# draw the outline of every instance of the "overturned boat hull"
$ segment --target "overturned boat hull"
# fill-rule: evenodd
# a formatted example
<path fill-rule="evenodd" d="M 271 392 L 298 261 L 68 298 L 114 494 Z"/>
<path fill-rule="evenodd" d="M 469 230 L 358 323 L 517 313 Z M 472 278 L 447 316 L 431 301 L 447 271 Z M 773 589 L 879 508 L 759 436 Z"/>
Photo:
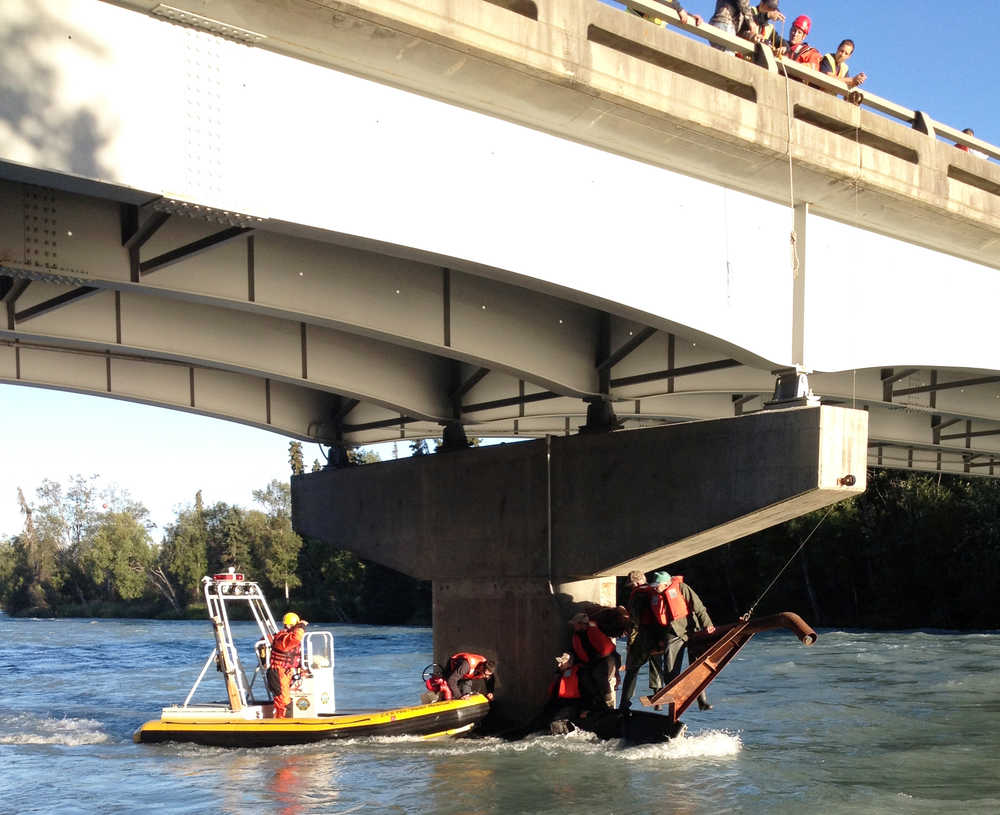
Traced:
<path fill-rule="evenodd" d="M 490 704 L 484 696 L 476 695 L 469 698 L 380 711 L 278 719 L 260 717 L 264 711 L 263 706 L 252 707 L 238 715 L 223 707 L 202 706 L 165 708 L 160 719 L 146 722 L 134 733 L 134 740 L 139 743 L 183 742 L 222 747 L 264 747 L 312 743 L 334 739 L 363 738 L 378 736 L 415 736 L 425 738 L 445 737 L 466 733 L 489 712 Z"/>

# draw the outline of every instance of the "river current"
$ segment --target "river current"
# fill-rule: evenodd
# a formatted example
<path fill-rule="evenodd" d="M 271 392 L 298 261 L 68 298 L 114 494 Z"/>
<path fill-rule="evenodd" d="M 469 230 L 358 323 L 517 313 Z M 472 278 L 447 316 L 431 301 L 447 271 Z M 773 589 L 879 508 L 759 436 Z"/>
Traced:
<path fill-rule="evenodd" d="M 786 631 L 758 634 L 708 689 L 715 710 L 686 712 L 687 735 L 665 745 L 629 747 L 580 734 L 538 737 L 514 743 L 482 738 L 429 742 L 406 738 L 341 741 L 309 746 L 234 750 L 185 745 L 136 745 L 131 733 L 166 704 L 182 701 L 212 648 L 210 626 L 200 621 L 67 620 L 11 619 L 0 613 L 1 672 L 6 690 L 0 704 L 1 813 L 332 813 L 669 813 L 1000 813 L 1000 633 L 821 631 L 817 645 L 807 649 Z M 419 672 L 431 659 L 430 629 L 315 624 L 335 632 L 337 695 L 339 709 L 415 704 L 422 689 Z M 224 699 L 224 688 L 212 668 L 206 676 L 208 699 Z M 255 639 L 250 624 L 235 624 L 234 631 L 246 643 Z"/>

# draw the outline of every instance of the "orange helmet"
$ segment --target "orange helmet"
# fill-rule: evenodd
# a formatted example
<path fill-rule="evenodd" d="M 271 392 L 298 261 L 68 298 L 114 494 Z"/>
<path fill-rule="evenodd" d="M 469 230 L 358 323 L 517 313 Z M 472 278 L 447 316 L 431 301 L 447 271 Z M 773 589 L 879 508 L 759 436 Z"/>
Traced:
<path fill-rule="evenodd" d="M 801 15 L 795 19 L 792 24 L 792 28 L 798 28 L 803 31 L 803 35 L 808 35 L 811 28 L 811 19 L 805 15 Z"/>

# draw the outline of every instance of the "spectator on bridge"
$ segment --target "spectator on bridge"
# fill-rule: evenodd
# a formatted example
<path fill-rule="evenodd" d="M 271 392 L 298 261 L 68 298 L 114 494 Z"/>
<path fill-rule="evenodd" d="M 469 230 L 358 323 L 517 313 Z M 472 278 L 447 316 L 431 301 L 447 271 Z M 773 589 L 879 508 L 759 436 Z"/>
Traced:
<path fill-rule="evenodd" d="M 793 21 L 788 40 L 778 50 L 778 55 L 786 57 L 791 60 L 808 66 L 818 71 L 822 57 L 818 50 L 810 46 L 805 39 L 811 29 L 811 19 L 805 15 L 801 15 Z"/>
<path fill-rule="evenodd" d="M 824 55 L 820 65 L 821 72 L 839 79 L 843 81 L 848 89 L 854 89 L 863 84 L 867 77 L 863 71 L 852 77 L 848 76 L 849 68 L 847 60 L 854 54 L 855 46 L 853 40 L 845 39 L 839 44 L 835 53 Z"/>
<path fill-rule="evenodd" d="M 696 26 L 700 26 L 703 21 L 702 17 L 697 14 L 690 14 L 683 8 L 677 0 L 659 0 L 665 5 L 671 8 L 677 12 L 680 19 L 681 23 L 686 24 L 692 23 Z M 651 16 L 640 10 L 628 6 L 628 9 L 631 13 L 662 27 L 666 27 L 666 21 L 660 18 Z"/>
<path fill-rule="evenodd" d="M 496 666 L 495 661 L 488 659 L 482 655 L 469 652 L 458 652 L 449 658 L 445 671 L 449 688 L 453 699 L 467 698 L 474 693 L 473 682 L 478 680 L 484 682 L 486 698 L 492 700 L 495 680 L 494 674 Z"/>
<path fill-rule="evenodd" d="M 711 634 L 715 629 L 706 607 L 694 590 L 683 583 L 683 577 L 679 575 L 672 576 L 664 571 L 654 574 L 652 582 L 655 594 L 653 602 L 653 614 L 656 621 L 662 628 L 664 640 L 662 648 L 662 673 L 664 686 L 668 684 L 681 674 L 684 652 L 691 634 L 702 629 Z M 712 707 L 703 691 L 698 698 L 699 710 L 710 710 Z M 655 654 L 650 662 L 658 658 Z"/>
<path fill-rule="evenodd" d="M 609 710 L 614 708 L 617 679 L 617 650 L 613 640 L 601 631 L 599 627 L 583 612 L 574 615 L 569 622 L 573 629 L 572 648 L 576 659 L 581 665 L 579 672 L 580 690 L 585 708 L 596 710 Z"/>
<path fill-rule="evenodd" d="M 759 27 L 753 15 L 749 0 L 717 0 L 714 14 L 710 20 L 710 24 L 732 35 L 736 36 L 745 26 L 750 36 L 746 38 L 756 42 L 760 36 Z"/>
<path fill-rule="evenodd" d="M 963 151 L 982 158 L 987 159 L 988 157 L 986 154 L 979 150 L 971 149 L 965 145 L 959 144 L 954 144 L 955 147 Z M 965 128 L 962 132 L 967 135 L 974 136 L 974 130 L 971 128 Z"/>
<path fill-rule="evenodd" d="M 739 36 L 748 40 L 760 42 L 776 50 L 781 45 L 781 39 L 774 27 L 774 20 L 781 22 L 785 21 L 785 15 L 778 10 L 779 0 L 764 0 L 751 9 L 751 15 L 744 23 L 739 32 Z M 758 32 L 756 41 L 751 33 L 750 20 L 757 24 Z"/>

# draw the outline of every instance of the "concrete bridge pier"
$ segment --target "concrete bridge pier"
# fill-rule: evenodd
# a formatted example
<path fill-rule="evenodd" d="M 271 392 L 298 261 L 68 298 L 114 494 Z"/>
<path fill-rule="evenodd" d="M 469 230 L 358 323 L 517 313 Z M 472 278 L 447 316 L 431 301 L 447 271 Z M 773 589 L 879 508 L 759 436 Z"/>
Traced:
<path fill-rule="evenodd" d="M 297 531 L 408 574 L 433 581 L 434 660 L 442 664 L 453 651 L 472 650 L 498 660 L 495 712 L 498 723 L 527 721 L 538 710 L 551 675 L 552 657 L 569 647 L 568 617 L 585 602 L 614 605 L 614 577 L 638 568 L 647 572 L 864 491 L 867 453 L 867 412 L 837 407 L 817 406 L 759 412 L 728 419 L 683 423 L 639 430 L 541 439 L 300 475 L 292 479 L 293 521 Z"/>
<path fill-rule="evenodd" d="M 531 577 L 519 578 L 488 577 L 480 579 L 433 580 L 434 655 L 442 665 L 451 653 L 470 650 L 498 660 L 496 696 L 492 718 L 498 723 L 521 723 L 544 704 L 547 680 L 552 675 L 553 657 L 568 648 L 569 634 L 568 619 L 586 603 L 615 605 L 616 581 L 614 577 L 549 582 L 546 578 Z"/>

